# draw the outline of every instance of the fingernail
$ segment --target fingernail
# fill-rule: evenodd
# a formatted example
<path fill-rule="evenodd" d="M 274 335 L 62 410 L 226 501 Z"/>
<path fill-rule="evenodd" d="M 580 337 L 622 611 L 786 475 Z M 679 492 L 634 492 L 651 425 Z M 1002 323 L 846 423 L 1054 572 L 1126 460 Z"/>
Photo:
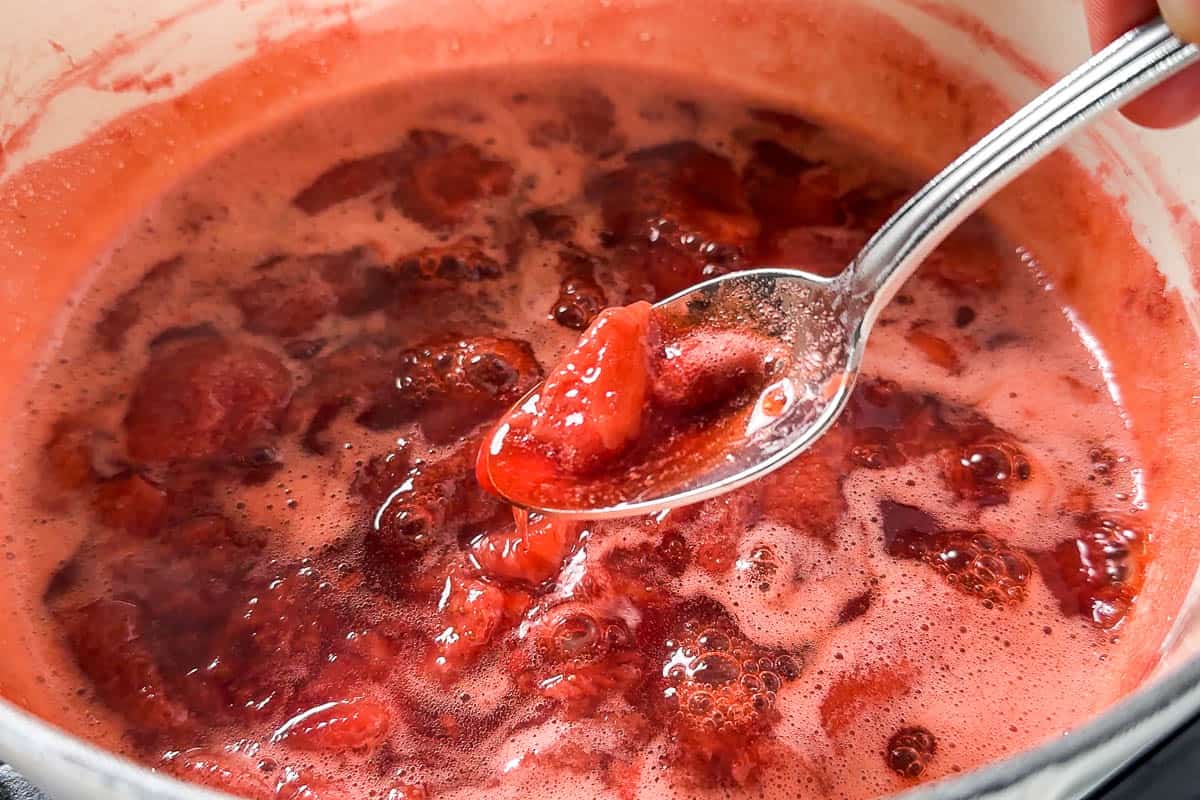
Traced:
<path fill-rule="evenodd" d="M 1175 34 L 1181 38 L 1187 41 L 1200 43 L 1200 0 L 1157 0 L 1164 19 Z"/>

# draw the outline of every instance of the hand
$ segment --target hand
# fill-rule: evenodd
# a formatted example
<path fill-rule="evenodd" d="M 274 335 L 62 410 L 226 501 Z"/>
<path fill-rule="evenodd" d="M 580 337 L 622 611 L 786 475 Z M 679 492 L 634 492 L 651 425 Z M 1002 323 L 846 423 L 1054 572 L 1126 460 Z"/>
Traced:
<path fill-rule="evenodd" d="M 1185 40 L 1200 43 L 1200 0 L 1137 0 L 1086 0 L 1085 5 L 1091 42 L 1094 50 L 1098 50 L 1131 28 L 1150 19 L 1156 13 L 1161 13 L 1174 32 Z M 1193 67 L 1156 88 L 1131 103 L 1122 110 L 1129 119 L 1146 127 L 1165 128 L 1180 125 L 1200 115 L 1200 67 Z"/>

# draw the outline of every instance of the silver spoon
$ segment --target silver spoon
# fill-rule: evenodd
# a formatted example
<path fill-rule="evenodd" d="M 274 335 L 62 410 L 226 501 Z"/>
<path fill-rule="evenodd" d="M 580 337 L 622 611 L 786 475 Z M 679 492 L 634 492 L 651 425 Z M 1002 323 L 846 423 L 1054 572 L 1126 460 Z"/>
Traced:
<path fill-rule="evenodd" d="M 752 417 L 746 437 L 719 461 L 677 484 L 644 489 L 606 507 L 544 508 L 515 497 L 505 497 L 516 506 L 571 518 L 602 519 L 652 513 L 718 496 L 763 476 L 800 454 L 832 426 L 844 408 L 855 383 L 868 336 L 878 316 L 922 261 L 965 219 L 1023 171 L 1103 113 L 1126 103 L 1200 59 L 1200 48 L 1177 38 L 1160 18 L 1132 30 L 1080 66 L 1001 124 L 934 177 L 885 223 L 842 274 L 829 279 L 793 269 L 765 268 L 729 274 L 700 284 L 655 304 L 656 314 L 679 315 L 699 324 L 756 329 L 787 343 L 794 355 L 787 387 L 788 402 L 782 414 Z"/>

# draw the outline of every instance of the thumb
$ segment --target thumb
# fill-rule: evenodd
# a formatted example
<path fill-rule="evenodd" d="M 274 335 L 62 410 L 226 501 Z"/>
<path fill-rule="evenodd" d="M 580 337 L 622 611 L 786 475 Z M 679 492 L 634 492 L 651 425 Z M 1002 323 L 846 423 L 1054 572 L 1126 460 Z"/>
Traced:
<path fill-rule="evenodd" d="M 1200 43 L 1200 0 L 1157 0 L 1163 17 L 1174 33 L 1182 39 L 1196 43 Z"/>

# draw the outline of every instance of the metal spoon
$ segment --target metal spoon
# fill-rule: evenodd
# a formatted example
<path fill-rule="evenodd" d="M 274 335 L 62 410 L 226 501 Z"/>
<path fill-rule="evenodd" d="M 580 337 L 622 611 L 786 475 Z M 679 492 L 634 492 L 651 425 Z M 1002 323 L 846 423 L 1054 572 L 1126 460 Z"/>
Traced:
<path fill-rule="evenodd" d="M 705 282 L 655 304 L 656 313 L 685 316 L 689 321 L 721 327 L 753 328 L 787 343 L 794 355 L 786 386 L 787 401 L 782 413 L 752 416 L 746 437 L 718 462 L 677 484 L 634 492 L 622 502 L 599 508 L 535 508 L 518 497 L 505 498 L 521 507 L 567 517 L 598 519 L 646 514 L 718 496 L 763 476 L 800 454 L 832 426 L 844 408 L 856 380 L 868 336 L 879 315 L 920 263 L 966 218 L 1023 171 L 1103 113 L 1124 104 L 1200 59 L 1200 49 L 1177 38 L 1160 18 L 1132 30 L 1081 65 L 972 146 L 921 189 L 879 229 L 844 272 L 831 279 L 793 269 L 767 268 L 734 273 Z"/>

